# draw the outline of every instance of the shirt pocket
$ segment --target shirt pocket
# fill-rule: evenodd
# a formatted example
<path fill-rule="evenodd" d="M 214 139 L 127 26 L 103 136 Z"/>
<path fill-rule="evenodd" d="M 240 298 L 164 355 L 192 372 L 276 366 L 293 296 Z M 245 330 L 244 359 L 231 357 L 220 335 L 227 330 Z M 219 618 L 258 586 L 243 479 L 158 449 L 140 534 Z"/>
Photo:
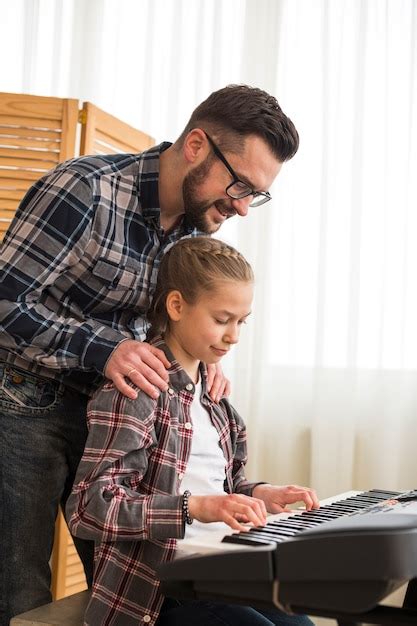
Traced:
<path fill-rule="evenodd" d="M 113 263 L 108 260 L 98 260 L 91 270 L 95 278 L 102 282 L 106 289 L 113 291 L 119 291 L 124 292 L 137 290 L 139 282 L 139 274 L 135 269 L 128 267 L 121 267 L 115 263 Z"/>

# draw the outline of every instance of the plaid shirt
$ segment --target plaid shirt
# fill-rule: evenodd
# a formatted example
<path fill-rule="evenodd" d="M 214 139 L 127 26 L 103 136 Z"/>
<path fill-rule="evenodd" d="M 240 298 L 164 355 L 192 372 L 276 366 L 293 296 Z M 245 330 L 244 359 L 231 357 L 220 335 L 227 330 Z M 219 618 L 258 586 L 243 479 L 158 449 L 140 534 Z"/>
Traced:
<path fill-rule="evenodd" d="M 157 338 L 151 343 L 164 350 L 171 363 L 169 371 L 169 389 L 154 400 L 141 391 L 136 400 L 128 399 L 117 391 L 111 383 L 105 384 L 90 400 L 88 413 L 89 435 L 66 512 L 72 534 L 96 541 L 95 573 L 91 599 L 85 615 L 85 624 L 92 626 L 130 626 L 142 624 L 154 625 L 157 619 L 163 599 L 156 574 L 157 565 L 174 557 L 177 538 L 184 538 L 185 529 L 182 512 L 181 479 L 187 467 L 193 433 L 190 412 L 195 386 L 161 339 Z M 243 475 L 246 458 L 246 431 L 243 421 L 225 398 L 218 404 L 213 403 L 206 391 L 206 370 L 201 366 L 202 380 L 201 404 L 206 408 L 217 431 L 226 462 L 225 491 L 250 495 L 256 483 L 249 483 Z"/>
<path fill-rule="evenodd" d="M 128 154 L 77 158 L 63 163 L 39 180 L 26 194 L 5 237 L 0 253 L 0 360 L 64 383 L 88 394 L 100 383 L 107 360 L 117 345 L 126 338 L 144 340 L 147 329 L 146 315 L 155 286 L 159 263 L 167 248 L 182 237 L 200 234 L 184 220 L 167 235 L 161 227 L 158 190 L 159 154 L 171 144 L 164 143 L 138 155 Z"/>

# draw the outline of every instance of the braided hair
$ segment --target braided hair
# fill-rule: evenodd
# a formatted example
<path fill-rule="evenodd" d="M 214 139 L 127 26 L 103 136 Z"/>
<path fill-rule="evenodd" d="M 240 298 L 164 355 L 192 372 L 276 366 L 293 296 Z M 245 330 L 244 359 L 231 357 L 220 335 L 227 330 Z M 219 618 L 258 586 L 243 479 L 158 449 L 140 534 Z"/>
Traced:
<path fill-rule="evenodd" d="M 203 292 L 209 292 L 214 290 L 219 281 L 228 281 L 249 283 L 254 281 L 254 275 L 251 267 L 244 257 L 233 247 L 219 240 L 207 237 L 184 238 L 178 242 L 167 251 L 163 258 L 159 269 L 157 283 L 151 306 L 148 312 L 147 317 L 151 325 L 147 336 L 148 340 L 157 335 L 162 334 L 168 329 L 169 318 L 166 308 L 166 298 L 171 291 L 178 290 L 188 304 L 194 304 Z"/>

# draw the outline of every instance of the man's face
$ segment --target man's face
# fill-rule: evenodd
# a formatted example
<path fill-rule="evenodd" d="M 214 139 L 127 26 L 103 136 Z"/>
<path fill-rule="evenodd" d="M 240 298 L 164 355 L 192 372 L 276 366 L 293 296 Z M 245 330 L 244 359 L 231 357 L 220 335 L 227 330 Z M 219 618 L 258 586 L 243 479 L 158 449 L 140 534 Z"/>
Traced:
<path fill-rule="evenodd" d="M 185 213 L 190 223 L 196 228 L 204 233 L 211 234 L 217 231 L 225 220 L 237 214 L 243 217 L 247 214 L 252 195 L 238 200 L 230 198 L 226 192 L 226 187 L 232 182 L 232 176 L 222 162 L 211 152 L 203 162 L 193 168 L 185 177 L 183 183 L 183 197 Z M 248 136 L 245 141 L 244 148 L 241 154 L 225 153 L 227 159 L 237 176 L 255 190 L 260 191 L 268 191 L 281 168 L 282 164 L 274 156 L 264 141 L 256 136 Z"/>

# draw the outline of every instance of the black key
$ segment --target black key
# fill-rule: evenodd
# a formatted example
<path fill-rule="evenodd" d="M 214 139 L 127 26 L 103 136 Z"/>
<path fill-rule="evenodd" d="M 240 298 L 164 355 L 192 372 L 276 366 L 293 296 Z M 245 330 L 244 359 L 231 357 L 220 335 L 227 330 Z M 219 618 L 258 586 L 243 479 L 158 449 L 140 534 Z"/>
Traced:
<path fill-rule="evenodd" d="M 321 521 L 323 520 L 315 519 L 300 519 L 302 518 L 292 521 L 291 520 L 291 524 L 296 526 L 303 527 L 308 527 L 318 525 L 323 522 Z"/>
<path fill-rule="evenodd" d="M 312 513 L 306 512 L 301 515 L 305 516 L 305 519 L 311 519 L 311 521 L 317 520 L 323 520 L 323 522 L 327 520 L 334 519 L 341 517 L 340 513 L 335 513 L 325 512 L 327 513 L 322 512 L 318 512 Z"/>
<path fill-rule="evenodd" d="M 380 494 L 392 496 L 396 496 L 401 494 L 402 492 L 395 491 L 383 489 L 372 489 L 365 493 L 378 494 Z"/>
<path fill-rule="evenodd" d="M 272 529 L 271 528 L 271 532 L 288 536 L 293 536 L 294 532 L 294 528 L 288 528 L 284 526 L 277 526 Z M 255 532 L 258 530 L 254 528 L 249 531 L 250 532 Z"/>
<path fill-rule="evenodd" d="M 342 513 L 348 513 L 354 511 L 352 510 L 357 510 L 358 507 L 356 507 L 353 505 L 344 504 L 342 505 L 331 505 L 330 509 L 333 511 L 339 511 Z"/>
<path fill-rule="evenodd" d="M 346 500 L 347 503 L 356 503 L 364 507 L 372 506 L 374 504 L 381 502 L 381 499 L 377 498 L 369 498 L 357 497 L 353 497 Z"/>
<path fill-rule="evenodd" d="M 243 533 L 241 534 L 234 534 L 225 536 L 222 540 L 222 542 L 227 543 L 237 544 L 251 546 L 251 547 L 260 546 L 270 545 L 277 542 L 261 539 L 254 537 L 248 536 L 247 537 L 248 533 Z"/>
<path fill-rule="evenodd" d="M 366 493 L 370 494 L 375 497 L 381 497 L 381 499 L 390 499 L 395 498 L 400 495 L 401 495 L 401 492 L 390 491 L 384 490 L 372 489 L 362 495 L 366 495 Z"/>
<path fill-rule="evenodd" d="M 298 533 L 292 533 L 291 535 L 285 534 L 279 532 L 275 533 L 267 532 L 258 532 L 254 533 L 250 532 L 250 536 L 253 537 L 273 542 L 278 542 L 290 539 Z"/>
<path fill-rule="evenodd" d="M 285 528 L 273 529 L 265 527 L 258 527 L 256 528 L 254 527 L 249 529 L 249 531 L 241 533 L 246 534 L 248 533 L 252 535 L 277 535 L 289 537 L 293 536 L 297 533 L 297 529 L 292 529 L 294 528 L 289 529 Z"/>
<path fill-rule="evenodd" d="M 318 521 L 301 522 L 303 521 L 291 521 L 287 521 L 282 523 L 282 527 L 295 528 L 303 529 L 309 527 L 319 525 Z M 276 527 L 280 525 L 275 522 L 270 522 L 271 526 Z"/>
<path fill-rule="evenodd" d="M 414 490 L 400 494 L 397 499 L 400 501 L 408 501 L 417 500 L 417 490 Z"/>

